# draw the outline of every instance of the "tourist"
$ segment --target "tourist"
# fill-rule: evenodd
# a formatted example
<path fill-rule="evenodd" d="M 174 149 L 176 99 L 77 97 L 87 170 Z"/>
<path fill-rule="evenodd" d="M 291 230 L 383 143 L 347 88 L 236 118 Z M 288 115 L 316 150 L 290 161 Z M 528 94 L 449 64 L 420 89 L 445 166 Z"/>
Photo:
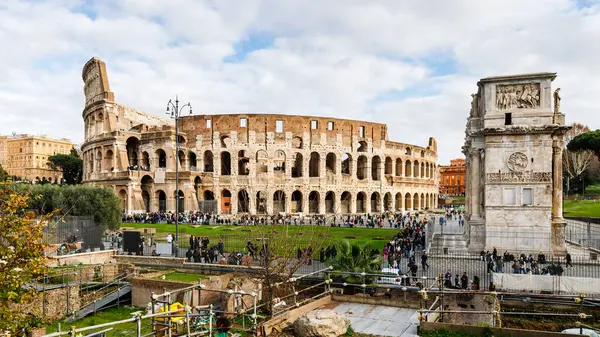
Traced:
<path fill-rule="evenodd" d="M 428 257 L 426 252 L 424 252 L 421 257 L 421 261 L 423 272 L 426 272 L 424 271 L 430 268 L 429 264 L 427 263 Z"/>
<path fill-rule="evenodd" d="M 463 272 L 463 274 L 460 280 L 461 282 L 461 288 L 463 289 L 467 289 L 468 287 L 468 283 L 469 279 L 467 273 L 468 272 Z"/>
<path fill-rule="evenodd" d="M 573 268 L 572 259 L 570 254 L 568 252 L 565 257 L 566 265 L 565 267 L 568 268 L 570 267 Z"/>

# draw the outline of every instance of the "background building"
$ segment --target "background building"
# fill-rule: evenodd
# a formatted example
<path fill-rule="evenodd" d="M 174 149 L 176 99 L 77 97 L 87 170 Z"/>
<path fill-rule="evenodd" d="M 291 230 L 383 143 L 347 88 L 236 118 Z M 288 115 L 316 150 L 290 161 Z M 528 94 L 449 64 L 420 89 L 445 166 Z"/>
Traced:
<path fill-rule="evenodd" d="M 62 172 L 50 169 L 47 164 L 49 157 L 55 154 L 68 154 L 75 145 L 69 139 L 53 139 L 46 136 L 35 136 L 24 134 L 19 135 L 7 136 L 0 137 L 0 155 L 2 155 L 2 166 L 11 176 L 15 176 L 32 182 L 45 180 L 54 183 L 60 183 L 62 176 Z"/>
<path fill-rule="evenodd" d="M 465 196 L 465 182 L 466 168 L 465 159 L 460 158 L 451 160 L 449 166 L 439 166 L 440 174 L 440 195 L 445 196 Z"/>
<path fill-rule="evenodd" d="M 238 114 L 189 116 L 181 118 L 179 139 L 175 137 L 174 122 L 143 113 L 114 102 L 114 94 L 110 92 L 105 65 L 102 61 L 94 58 L 84 66 L 83 73 L 86 103 L 83 113 L 85 124 L 85 141 L 82 146 L 84 165 L 84 183 L 110 186 L 121 199 L 123 208 L 127 213 L 175 211 L 176 197 L 180 197 L 179 211 L 197 210 L 225 214 L 247 213 L 252 214 L 329 214 L 374 213 L 401 210 L 419 210 L 436 207 L 438 190 L 436 140 L 429 137 L 427 147 L 388 141 L 386 124 L 332 118 L 270 114 Z M 180 169 L 180 186 L 177 192 L 175 186 L 175 167 L 177 162 Z M 180 151 L 176 152 L 176 142 L 180 143 Z"/>

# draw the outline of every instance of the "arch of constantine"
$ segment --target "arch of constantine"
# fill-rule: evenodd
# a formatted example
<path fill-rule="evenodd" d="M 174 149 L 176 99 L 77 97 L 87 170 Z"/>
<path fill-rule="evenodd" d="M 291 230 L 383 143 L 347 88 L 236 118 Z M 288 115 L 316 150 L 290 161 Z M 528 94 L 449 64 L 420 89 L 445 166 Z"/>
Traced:
<path fill-rule="evenodd" d="M 387 140 L 387 128 L 385 124 L 333 118 L 271 114 L 235 114 L 188 116 L 179 119 L 179 136 L 176 140 L 174 121 L 149 115 L 116 103 L 110 90 L 104 61 L 93 58 L 82 68 L 86 101 L 83 113 L 85 124 L 85 140 L 82 148 L 84 163 L 84 183 L 111 187 L 121 199 L 123 208 L 127 213 L 176 211 L 176 196 L 180 197 L 179 212 L 197 210 L 222 214 L 275 214 L 279 213 L 330 214 L 376 213 L 390 211 L 420 210 L 436 207 L 438 190 L 437 146 L 435 138 L 429 138 L 427 146 L 419 146 Z M 179 168 L 179 192 L 175 189 L 176 164 Z"/>

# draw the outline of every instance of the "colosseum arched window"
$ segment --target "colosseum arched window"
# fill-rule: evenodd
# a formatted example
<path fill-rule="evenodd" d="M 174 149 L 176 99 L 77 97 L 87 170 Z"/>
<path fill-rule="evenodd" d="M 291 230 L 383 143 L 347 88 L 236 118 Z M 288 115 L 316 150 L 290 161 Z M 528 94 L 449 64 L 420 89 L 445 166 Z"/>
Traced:
<path fill-rule="evenodd" d="M 156 193 L 156 198 L 158 202 L 158 211 L 161 212 L 166 212 L 166 194 L 165 192 L 161 190 L 157 190 Z"/>
<path fill-rule="evenodd" d="M 208 150 L 206 151 L 205 151 L 203 156 L 204 166 L 204 172 L 214 172 L 214 167 L 213 163 L 214 157 L 212 151 Z"/>
<path fill-rule="evenodd" d="M 241 150 L 239 151 L 238 152 L 238 175 L 249 175 L 249 158 L 247 155 L 245 150 Z"/>
<path fill-rule="evenodd" d="M 387 212 L 389 211 L 393 211 L 392 198 L 392 196 L 390 192 L 387 192 L 384 197 L 383 206 L 383 210 Z"/>
<path fill-rule="evenodd" d="M 352 206 L 352 196 L 350 192 L 346 191 L 344 191 L 341 195 L 340 199 L 341 213 L 345 214 L 349 214 L 352 213 L 351 204 Z"/>
<path fill-rule="evenodd" d="M 178 159 L 180 170 L 186 170 L 185 163 L 186 165 L 186 156 L 184 151 L 183 150 L 179 150 L 178 153 Z"/>
<path fill-rule="evenodd" d="M 412 155 L 412 151 L 410 147 L 406 147 L 405 151 L 405 155 Z"/>
<path fill-rule="evenodd" d="M 139 139 L 138 139 L 134 137 L 129 137 L 126 141 L 126 149 L 128 158 L 128 162 L 130 167 L 133 167 L 138 165 L 138 156 L 140 143 Z"/>
<path fill-rule="evenodd" d="M 371 200 L 371 212 L 381 212 L 381 197 L 379 193 L 377 192 L 373 192 L 371 195 L 370 202 Z"/>
<path fill-rule="evenodd" d="M 263 191 L 259 191 L 256 195 L 256 202 L 257 214 L 266 214 L 267 212 L 267 197 L 268 199 L 267 193 Z"/>
<path fill-rule="evenodd" d="M 308 203 L 309 208 L 309 212 L 310 214 L 314 214 L 319 213 L 320 195 L 318 191 L 311 191 L 309 194 Z"/>
<path fill-rule="evenodd" d="M 329 214 L 334 213 L 335 213 L 336 204 L 335 203 L 335 194 L 333 191 L 329 191 L 326 193 L 325 200 L 325 212 Z"/>
<path fill-rule="evenodd" d="M 357 192 L 356 203 L 356 212 L 359 213 L 365 213 L 366 211 L 366 194 L 363 192 L 359 192 L 358 194 Z"/>
<path fill-rule="evenodd" d="M 231 175 L 231 156 L 229 152 L 225 151 L 221 152 L 220 156 L 221 162 L 221 170 L 220 174 L 223 175 Z"/>
<path fill-rule="evenodd" d="M 357 164 L 357 179 L 362 180 L 366 179 L 367 175 L 367 157 L 363 155 L 362 155 L 358 157 Z"/>
<path fill-rule="evenodd" d="M 374 156 L 372 159 L 372 165 L 371 169 L 372 179 L 375 181 L 379 181 L 381 178 L 381 158 L 378 156 Z"/>
<path fill-rule="evenodd" d="M 327 174 L 331 174 L 335 175 L 336 173 L 336 167 L 337 161 L 335 153 L 330 152 L 330 153 L 327 154 L 326 159 L 326 166 Z"/>
<path fill-rule="evenodd" d="M 404 176 L 407 177 L 412 177 L 412 164 L 410 160 L 406 160 L 405 163 L 405 172 Z"/>
<path fill-rule="evenodd" d="M 414 161 L 413 176 L 414 177 L 419 177 L 420 169 L 419 170 L 420 165 L 419 167 L 419 163 L 418 161 Z"/>
<path fill-rule="evenodd" d="M 286 204 L 285 196 L 285 192 L 281 190 L 278 190 L 274 192 L 273 197 L 273 212 L 276 214 L 285 212 L 285 202 Z"/>
<path fill-rule="evenodd" d="M 399 158 L 396 159 L 395 168 L 395 175 L 397 176 L 401 176 L 402 174 L 402 160 Z"/>
<path fill-rule="evenodd" d="M 284 173 L 286 168 L 285 166 L 286 156 L 285 152 L 281 150 L 277 150 L 275 153 L 275 156 L 273 161 L 274 165 L 274 171 L 277 173 L 282 174 Z"/>
<path fill-rule="evenodd" d="M 249 196 L 248 192 L 244 189 L 243 189 L 238 192 L 237 200 L 238 198 L 238 212 L 242 212 L 246 213 L 250 212 L 250 203 Z"/>
<path fill-rule="evenodd" d="M 161 149 L 157 149 L 155 153 L 156 158 L 156 162 L 158 162 L 158 167 L 161 168 L 166 168 L 167 166 L 167 162 L 166 155 L 165 151 Z"/>
<path fill-rule="evenodd" d="M 384 174 L 389 175 L 393 174 L 393 162 L 391 158 L 390 157 L 386 157 L 385 160 L 385 170 Z"/>
<path fill-rule="evenodd" d="M 320 175 L 320 157 L 319 153 L 315 152 L 312 152 L 310 156 L 309 167 L 309 177 L 319 177 Z"/>
<path fill-rule="evenodd" d="M 352 157 L 349 153 L 345 153 L 342 155 L 341 172 L 343 174 L 351 174 L 351 171 Z"/>
<path fill-rule="evenodd" d="M 412 197 L 410 193 L 406 193 L 405 196 L 404 200 L 405 202 L 405 210 L 411 210 L 412 208 Z"/>
<path fill-rule="evenodd" d="M 398 211 L 402 209 L 403 208 L 402 199 L 402 195 L 399 191 L 395 196 L 395 210 Z"/>
<path fill-rule="evenodd" d="M 190 171 L 197 171 L 197 158 L 196 153 L 190 150 L 188 152 L 188 167 Z"/>
<path fill-rule="evenodd" d="M 258 150 L 256 154 L 256 168 L 257 174 L 262 174 L 267 173 L 268 169 L 268 155 L 266 151 L 262 150 Z"/>
<path fill-rule="evenodd" d="M 292 213 L 296 213 L 303 212 L 302 193 L 301 191 L 297 190 L 295 190 L 291 195 L 291 211 Z"/>
<path fill-rule="evenodd" d="M 292 171 L 292 176 L 293 178 L 302 177 L 303 175 L 303 157 L 301 153 L 295 153 L 294 156 Z"/>
<path fill-rule="evenodd" d="M 142 154 L 142 160 L 141 162 L 142 170 L 148 171 L 151 169 L 150 164 L 150 159 L 149 155 L 147 151 L 143 151 Z"/>

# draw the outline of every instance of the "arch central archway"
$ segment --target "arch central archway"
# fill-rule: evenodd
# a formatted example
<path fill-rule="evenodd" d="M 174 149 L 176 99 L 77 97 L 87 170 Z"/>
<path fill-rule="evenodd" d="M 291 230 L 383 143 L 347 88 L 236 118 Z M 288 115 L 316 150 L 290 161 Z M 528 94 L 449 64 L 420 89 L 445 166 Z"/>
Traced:
<path fill-rule="evenodd" d="M 364 192 L 360 192 L 357 194 L 356 201 L 356 212 L 359 213 L 365 213 L 366 211 L 366 207 L 365 209 L 366 203 L 365 205 L 366 200 L 366 196 Z"/>
<path fill-rule="evenodd" d="M 159 212 L 163 213 L 166 212 L 166 194 L 164 191 L 160 190 L 159 189 L 156 193 L 156 197 L 158 201 L 158 208 Z"/>
<path fill-rule="evenodd" d="M 231 193 L 229 190 L 225 189 L 221 191 L 221 213 L 226 214 L 231 214 Z"/>
<path fill-rule="evenodd" d="M 273 195 L 273 211 L 275 214 L 280 213 L 284 213 L 285 211 L 285 194 L 286 193 L 281 190 L 277 190 Z"/>
<path fill-rule="evenodd" d="M 344 214 L 348 214 L 352 213 L 351 207 L 352 197 L 350 193 L 351 192 L 346 191 L 341 194 L 340 202 L 341 208 L 341 213 Z"/>
<path fill-rule="evenodd" d="M 311 191 L 309 195 L 309 213 L 314 214 L 319 213 L 319 208 L 320 196 L 319 192 L 315 191 Z"/>
<path fill-rule="evenodd" d="M 291 193 L 291 211 L 292 213 L 296 213 L 303 212 L 302 195 L 302 193 L 298 190 L 295 191 Z"/>
<path fill-rule="evenodd" d="M 248 192 L 245 190 L 240 190 L 237 197 L 238 199 L 238 212 L 248 213 L 250 209 L 250 202 Z"/>
<path fill-rule="evenodd" d="M 325 200 L 325 213 L 335 213 L 335 206 L 336 208 L 335 201 L 335 194 L 333 191 L 329 191 L 326 193 Z"/>

